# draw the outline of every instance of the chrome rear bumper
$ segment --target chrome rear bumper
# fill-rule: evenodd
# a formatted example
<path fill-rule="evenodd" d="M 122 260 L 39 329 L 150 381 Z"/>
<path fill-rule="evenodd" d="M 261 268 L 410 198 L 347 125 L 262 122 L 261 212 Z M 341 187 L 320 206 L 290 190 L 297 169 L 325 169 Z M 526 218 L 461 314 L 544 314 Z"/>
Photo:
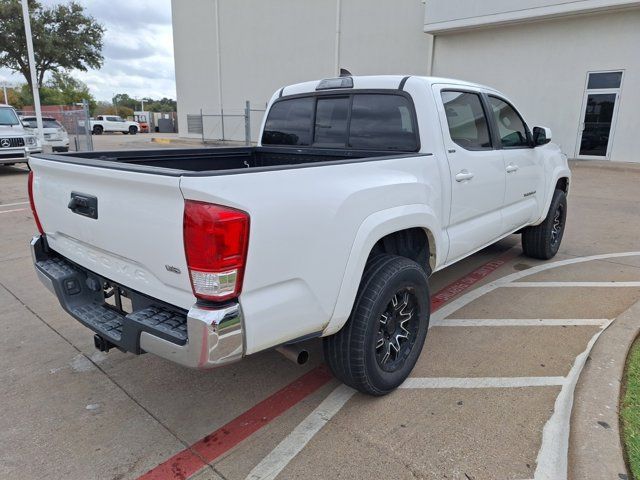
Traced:
<path fill-rule="evenodd" d="M 129 292 L 134 308 L 133 313 L 118 312 L 104 305 L 104 296 L 101 287 L 98 291 L 94 285 L 102 285 L 109 280 L 71 262 L 49 249 L 41 236 L 35 236 L 31 242 L 31 250 L 36 272 L 41 282 L 54 294 L 68 313 L 108 342 L 122 350 L 138 354 L 149 352 L 186 367 L 204 369 L 221 366 L 240 360 L 244 352 L 243 318 L 241 307 L 237 301 L 218 307 L 210 308 L 196 304 L 188 312 L 168 306 L 157 300 L 157 305 L 148 306 L 155 301 L 136 292 Z M 135 310 L 137 298 L 141 299 L 142 308 Z"/>

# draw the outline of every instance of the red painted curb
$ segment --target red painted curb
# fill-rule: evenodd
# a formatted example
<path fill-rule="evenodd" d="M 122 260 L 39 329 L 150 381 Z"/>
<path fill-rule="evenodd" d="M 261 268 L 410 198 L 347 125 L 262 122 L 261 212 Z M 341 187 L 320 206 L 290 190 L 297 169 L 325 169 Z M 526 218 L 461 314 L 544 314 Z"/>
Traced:
<path fill-rule="evenodd" d="M 219 429 L 206 436 L 191 446 L 175 455 L 143 475 L 137 480 L 185 480 L 199 471 L 283 413 L 326 384 L 333 378 L 324 365 L 320 365 L 234 419 Z M 448 285 L 433 295 L 431 300 L 432 312 L 436 311 L 448 302 L 517 256 L 517 252 L 509 250 L 493 260 L 485 264 L 463 277 Z"/>
<path fill-rule="evenodd" d="M 434 312 L 472 286 L 492 273 L 512 259 L 518 256 L 518 252 L 510 249 L 499 256 L 495 259 L 485 264 L 463 277 L 453 282 L 442 289 L 432 296 L 431 301 L 432 312 Z"/>

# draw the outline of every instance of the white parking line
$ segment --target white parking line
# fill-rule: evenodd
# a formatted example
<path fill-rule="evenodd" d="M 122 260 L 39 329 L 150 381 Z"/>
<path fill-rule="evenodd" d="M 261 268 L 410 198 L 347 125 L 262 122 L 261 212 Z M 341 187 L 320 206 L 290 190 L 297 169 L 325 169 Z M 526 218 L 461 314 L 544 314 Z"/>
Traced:
<path fill-rule="evenodd" d="M 596 255 L 584 257 L 577 257 L 544 264 L 511 274 L 472 290 L 461 297 L 456 299 L 444 306 L 432 315 L 431 322 L 437 323 L 441 320 L 451 316 L 452 314 L 473 301 L 498 288 L 505 286 L 522 278 L 551 269 L 563 266 L 581 263 L 598 260 L 636 256 L 640 256 L 640 251 L 626 252 Z"/>
<path fill-rule="evenodd" d="M 22 208 L 18 209 L 14 209 L 10 210 L 0 211 L 0 214 L 3 214 L 15 212 L 25 211 L 30 210 L 27 208 Z"/>
<path fill-rule="evenodd" d="M 535 480 L 561 480 L 567 478 L 568 444 L 571 411 L 575 386 L 588 354 L 600 333 L 611 323 L 607 320 L 599 319 L 531 319 L 527 321 L 542 322 L 573 322 L 601 326 L 601 330 L 593 336 L 585 351 L 576 357 L 568 377 L 508 377 L 462 378 L 408 378 L 400 388 L 407 389 L 418 388 L 507 388 L 557 386 L 562 387 L 556 400 L 553 414 L 544 427 L 542 445 L 538 455 Z M 246 480 L 274 479 L 328 421 L 342 408 L 356 391 L 343 385 L 335 390 L 289 435 L 251 471 Z M 640 251 L 633 251 L 573 258 L 544 264 L 509 275 L 471 291 L 441 308 L 431 316 L 430 326 L 442 326 L 449 321 L 447 317 L 486 294 L 498 288 L 512 286 L 512 282 L 536 273 L 567 265 L 614 258 L 640 256 Z M 564 285 L 571 283 L 593 287 L 593 282 L 523 282 L 519 285 L 551 286 L 555 283 Z M 504 322 L 522 322 L 516 319 L 472 319 L 463 321 L 480 322 L 501 322 L 501 326 L 506 326 Z M 640 282 L 598 282 L 612 287 L 611 283 L 640 286 Z M 463 322 L 461 318 L 453 322 Z"/>
<path fill-rule="evenodd" d="M 602 326 L 607 324 L 611 320 L 607 319 L 445 319 L 433 326 L 446 327 L 482 327 L 531 326 Z"/>
<path fill-rule="evenodd" d="M 30 203 L 27 201 L 24 202 L 20 202 L 5 204 L 0 204 L 0 208 L 9 207 L 11 206 L 26 205 Z"/>
<path fill-rule="evenodd" d="M 640 287 L 640 281 L 612 281 L 610 282 L 516 282 L 504 285 L 501 287 L 510 288 L 533 288 L 546 287 L 550 288 L 565 287 L 577 287 L 581 288 L 598 287 Z"/>
<path fill-rule="evenodd" d="M 565 377 L 557 376 L 550 376 L 546 377 L 488 377 L 468 378 L 446 377 L 430 377 L 428 378 L 410 377 L 398 388 L 407 389 L 450 389 L 454 388 L 463 389 L 490 388 L 511 388 L 532 387 L 555 386 L 561 386 L 565 384 Z"/>
<path fill-rule="evenodd" d="M 345 385 L 340 385 L 310 414 L 268 455 L 249 473 L 246 480 L 263 480 L 274 479 L 287 465 L 306 445 L 313 437 L 344 405 L 355 393 L 355 390 Z"/>

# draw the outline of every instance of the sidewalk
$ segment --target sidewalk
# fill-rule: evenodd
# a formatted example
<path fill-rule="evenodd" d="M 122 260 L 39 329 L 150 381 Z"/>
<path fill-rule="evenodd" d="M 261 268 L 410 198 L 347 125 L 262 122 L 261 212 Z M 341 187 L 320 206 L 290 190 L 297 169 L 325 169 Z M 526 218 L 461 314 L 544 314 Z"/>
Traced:
<path fill-rule="evenodd" d="M 614 320 L 602 334 L 594 346 L 589 356 L 576 388 L 571 425 L 569 460 L 569 477 L 576 479 L 628 479 L 619 425 L 619 404 L 627 353 L 640 331 L 640 301 Z"/>

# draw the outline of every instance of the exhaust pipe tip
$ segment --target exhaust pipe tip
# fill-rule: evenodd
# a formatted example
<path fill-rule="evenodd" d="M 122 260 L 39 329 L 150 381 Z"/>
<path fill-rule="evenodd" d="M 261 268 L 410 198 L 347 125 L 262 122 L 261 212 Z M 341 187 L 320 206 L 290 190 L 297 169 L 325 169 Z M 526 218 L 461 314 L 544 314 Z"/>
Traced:
<path fill-rule="evenodd" d="M 304 365 L 309 359 L 309 352 L 305 349 L 295 345 L 284 345 L 274 349 L 277 351 L 289 360 L 299 365 Z"/>

